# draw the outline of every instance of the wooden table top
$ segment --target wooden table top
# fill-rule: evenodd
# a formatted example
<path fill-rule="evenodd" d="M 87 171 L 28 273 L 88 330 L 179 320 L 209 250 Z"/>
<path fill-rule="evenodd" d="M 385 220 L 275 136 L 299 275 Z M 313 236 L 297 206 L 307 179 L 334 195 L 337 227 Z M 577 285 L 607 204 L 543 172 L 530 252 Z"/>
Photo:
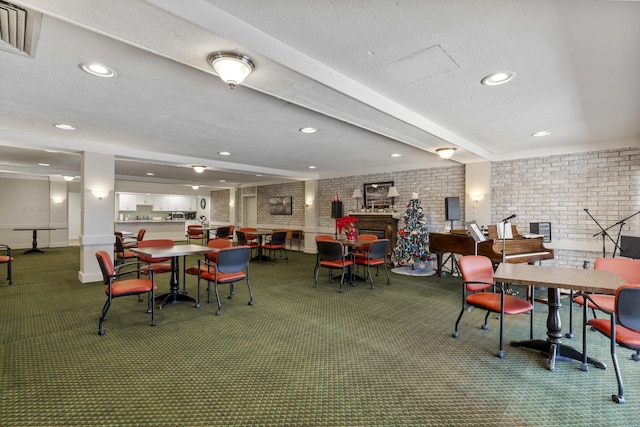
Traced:
<path fill-rule="evenodd" d="M 583 292 L 591 292 L 607 294 L 614 294 L 617 288 L 626 282 L 612 272 L 604 270 L 596 270 L 577 268 L 521 264 L 501 263 L 494 274 L 494 280 L 502 282 L 551 288 L 570 289 Z"/>

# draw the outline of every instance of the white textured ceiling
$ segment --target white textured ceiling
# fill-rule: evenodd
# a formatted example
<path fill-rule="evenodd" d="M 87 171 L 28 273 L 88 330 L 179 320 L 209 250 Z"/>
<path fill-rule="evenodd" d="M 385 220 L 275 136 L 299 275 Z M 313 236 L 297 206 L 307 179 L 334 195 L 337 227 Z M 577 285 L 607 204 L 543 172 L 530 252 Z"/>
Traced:
<path fill-rule="evenodd" d="M 438 147 L 457 146 L 453 161 L 499 160 L 640 145 L 640 1 L 567 0 L 401 1 L 192 0 L 184 3 L 172 0 L 30 0 L 11 3 L 43 13 L 35 53 L 29 57 L 0 49 L 0 173 L 79 174 L 80 155 L 49 154 L 41 149 L 113 153 L 117 156 L 116 173 L 120 179 L 149 180 L 144 174 L 153 170 L 159 182 L 182 184 L 189 182 L 221 187 L 419 168 L 448 164 L 432 154 Z M 242 85 L 230 91 L 214 74 L 205 57 L 216 50 L 235 50 L 251 56 L 257 68 Z M 80 71 L 78 63 L 99 60 L 118 71 L 117 78 L 98 79 Z M 482 86 L 479 81 L 490 72 L 512 70 L 518 75 L 510 84 L 497 87 Z M 204 163 L 210 170 L 197 177 L 187 166 Z M 56 130 L 52 123 L 72 123 L 79 128 L 72 132 Z M 308 136 L 297 131 L 304 126 L 316 126 L 320 131 Z M 42 169 L 32 162 L 50 157 L 51 167 Z M 542 130 L 553 132 L 546 138 L 532 138 L 531 133 Z M 220 157 L 218 151 L 231 151 L 232 157 Z M 402 158 L 389 158 L 390 153 L 402 153 Z"/>

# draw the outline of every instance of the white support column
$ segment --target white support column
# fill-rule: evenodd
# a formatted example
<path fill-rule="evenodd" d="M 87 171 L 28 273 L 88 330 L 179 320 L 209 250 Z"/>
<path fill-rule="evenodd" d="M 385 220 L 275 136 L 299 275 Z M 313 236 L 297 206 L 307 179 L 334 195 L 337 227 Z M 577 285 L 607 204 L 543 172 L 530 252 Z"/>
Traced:
<path fill-rule="evenodd" d="M 81 171 L 82 181 L 81 205 L 82 205 L 80 242 L 81 250 L 80 270 L 78 276 L 82 283 L 101 281 L 102 275 L 95 256 L 96 251 L 104 250 L 113 256 L 114 234 L 115 202 L 114 182 L 115 176 L 115 160 L 113 155 L 99 154 L 84 152 Z"/>

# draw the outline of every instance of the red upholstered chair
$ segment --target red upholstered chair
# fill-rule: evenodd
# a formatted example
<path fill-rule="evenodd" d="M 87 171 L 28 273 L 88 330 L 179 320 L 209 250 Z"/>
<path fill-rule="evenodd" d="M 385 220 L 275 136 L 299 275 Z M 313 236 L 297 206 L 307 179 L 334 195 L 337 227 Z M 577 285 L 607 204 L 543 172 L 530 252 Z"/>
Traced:
<path fill-rule="evenodd" d="M 286 249 L 286 240 L 287 230 L 279 230 L 272 233 L 270 240 L 262 245 L 262 249 L 265 249 L 269 251 L 269 258 L 272 264 L 275 262 L 275 257 L 272 256 L 273 251 L 280 251 L 280 255 L 282 258 L 282 252 L 284 252 L 286 261 L 288 264 L 288 257 Z"/>
<path fill-rule="evenodd" d="M 640 283 L 640 260 L 625 258 L 598 258 L 594 264 L 594 269 L 610 271 L 628 283 Z M 599 310 L 608 314 L 615 310 L 615 295 L 593 294 L 589 295 L 587 308 L 592 310 L 594 317 L 596 317 L 595 310 Z M 583 323 L 583 351 L 586 355 L 586 335 L 588 319 L 586 318 L 587 310 L 584 310 Z M 577 303 L 582 306 L 584 305 L 584 296 L 580 295 L 573 299 Z M 640 352 L 637 352 L 632 356 L 633 360 L 640 361 Z"/>
<path fill-rule="evenodd" d="M 238 230 L 244 232 L 247 241 L 250 242 L 257 242 L 257 237 L 254 233 L 253 235 L 252 232 L 257 232 L 257 228 L 247 227 L 243 227 Z"/>
<path fill-rule="evenodd" d="M 377 240 L 378 240 L 378 236 L 371 234 L 359 234 L 356 239 L 359 244 L 356 248 L 355 258 L 362 257 L 366 258 L 366 253 L 369 249 L 370 245 L 370 242 Z M 360 242 L 369 242 L 369 243 L 360 244 Z"/>
<path fill-rule="evenodd" d="M 618 386 L 618 393 L 611 396 L 613 401 L 620 404 L 625 403 L 624 394 L 624 388 L 616 353 L 616 349 L 617 345 L 636 351 L 636 353 L 640 352 L 640 284 L 627 284 L 619 287 L 616 291 L 614 298 L 614 310 L 610 314 L 610 318 L 597 318 L 589 320 L 587 323 L 597 331 L 610 338 L 611 342 L 611 353 Z M 587 294 L 588 304 L 594 304 L 598 309 L 597 304 L 593 298 L 594 294 Z"/>
<path fill-rule="evenodd" d="M 317 240 L 317 262 L 314 271 L 314 288 L 317 288 L 318 275 L 321 267 L 327 268 L 331 270 L 335 269 L 339 269 L 342 271 L 340 283 L 339 292 L 343 291 L 344 278 L 347 271 L 353 264 L 353 262 L 345 253 L 343 244 L 341 242 L 334 240 Z M 330 275 L 330 281 L 332 281 L 332 276 Z"/>
<path fill-rule="evenodd" d="M 454 339 L 459 337 L 458 327 L 467 305 L 487 310 L 482 329 L 488 329 L 487 320 L 491 312 L 499 313 L 500 328 L 499 349 L 497 356 L 503 359 L 504 355 L 503 325 L 505 314 L 521 314 L 530 312 L 530 338 L 533 338 L 533 300 L 529 301 L 512 295 L 506 294 L 504 284 L 493 282 L 493 265 L 489 257 L 470 255 L 459 258 L 459 264 L 463 279 L 462 308 L 455 324 Z"/>
<path fill-rule="evenodd" d="M 245 232 L 244 232 L 240 230 L 236 230 L 235 232 L 236 234 L 237 246 L 249 246 L 253 251 L 253 249 L 257 250 L 259 248 L 259 244 L 254 240 L 253 241 L 249 241 L 247 240 Z"/>
<path fill-rule="evenodd" d="M 387 278 L 387 285 L 390 285 L 390 279 L 386 264 L 386 254 L 389 241 L 388 239 L 376 239 L 370 243 L 368 250 L 362 257 L 355 257 L 355 264 L 366 266 L 366 276 L 372 290 L 374 288 L 373 281 L 370 270 L 372 266 L 378 267 L 383 265 Z"/>
<path fill-rule="evenodd" d="M 9 282 L 9 284 L 12 284 L 12 264 L 14 260 L 11 253 L 11 249 L 8 245 L 0 244 L 0 251 L 4 250 L 6 255 L 0 255 L 0 264 L 7 264 L 7 279 Z"/>
<path fill-rule="evenodd" d="M 103 323 L 106 319 L 106 315 L 114 298 L 131 295 L 137 295 L 148 294 L 148 302 L 147 313 L 151 313 L 151 326 L 155 326 L 154 299 L 157 286 L 154 279 L 152 270 L 149 278 L 136 278 L 124 280 L 116 280 L 126 274 L 136 273 L 139 270 L 129 269 L 124 272 L 120 272 L 120 269 L 126 266 L 137 265 L 137 263 L 121 264 L 114 267 L 109 254 L 105 251 L 97 251 L 96 257 L 103 275 L 104 289 L 107 299 L 103 307 L 99 323 L 98 335 L 104 335 Z"/>
<path fill-rule="evenodd" d="M 200 243 L 204 242 L 205 236 L 203 229 L 201 225 L 188 225 L 187 228 L 187 244 L 191 244 L 191 240 L 200 240 Z"/>
<path fill-rule="evenodd" d="M 115 233 L 114 256 L 114 265 L 124 264 L 128 260 L 134 259 L 137 260 L 138 256 L 134 253 L 124 247 L 123 239 L 121 233 Z"/>
<path fill-rule="evenodd" d="M 171 263 L 166 262 L 171 260 L 171 257 L 152 258 L 141 254 L 139 257 L 140 262 L 147 264 L 140 268 L 140 274 L 148 274 L 151 269 L 155 274 L 164 273 L 170 273 L 172 270 Z M 138 248 L 151 247 L 174 247 L 174 242 L 170 239 L 152 239 L 139 242 Z"/>
<path fill-rule="evenodd" d="M 229 237 L 230 233 L 230 227 L 228 226 L 222 226 L 217 228 L 215 234 L 215 238 L 223 238 L 227 239 Z"/>
<path fill-rule="evenodd" d="M 249 292 L 249 300 L 248 305 L 253 305 L 253 300 L 249 277 L 249 261 L 251 248 L 247 246 L 237 246 L 222 249 L 218 253 L 218 259 L 217 263 L 201 260 L 198 261 L 198 269 L 201 270 L 198 280 L 198 294 L 196 307 L 200 307 L 200 279 L 207 280 L 207 299 L 209 303 L 211 302 L 210 289 L 211 282 L 213 282 L 217 301 L 217 308 L 216 315 L 221 315 L 221 304 L 219 294 L 219 284 L 229 283 L 230 287 L 229 300 L 234 294 L 234 283 L 242 280 L 246 280 Z"/>
<path fill-rule="evenodd" d="M 207 244 L 208 248 L 220 249 L 232 247 L 233 242 L 225 238 L 217 238 L 215 239 L 211 239 Z M 204 255 L 204 259 L 212 263 L 217 263 L 218 257 L 218 252 L 209 252 Z M 187 274 L 198 276 L 201 271 L 199 266 L 197 265 L 185 269 L 184 273 Z M 205 272 L 207 269 L 207 265 L 202 266 Z M 183 280 L 183 284 L 187 281 Z"/>
<path fill-rule="evenodd" d="M 138 243 L 142 241 L 146 232 L 146 229 L 140 229 L 138 232 L 136 237 L 132 238 L 125 238 L 124 241 L 124 247 L 127 248 L 137 247 Z"/>

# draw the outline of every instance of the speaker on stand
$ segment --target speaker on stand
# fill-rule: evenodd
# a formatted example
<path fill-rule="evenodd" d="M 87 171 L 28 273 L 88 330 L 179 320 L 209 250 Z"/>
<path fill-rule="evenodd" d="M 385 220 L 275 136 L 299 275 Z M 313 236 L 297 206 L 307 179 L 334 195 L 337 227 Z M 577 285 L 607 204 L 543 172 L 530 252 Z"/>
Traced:
<path fill-rule="evenodd" d="M 453 229 L 453 220 L 461 220 L 460 213 L 460 204 L 459 197 L 445 197 L 445 212 L 446 220 L 451 222 L 451 229 Z M 457 265 L 457 261 L 453 253 L 449 255 L 451 262 L 450 272 L 452 275 L 456 273 L 456 271 L 460 274 L 459 266 Z M 445 265 L 449 259 L 448 259 L 443 262 L 443 265 Z"/>
<path fill-rule="evenodd" d="M 331 208 L 331 218 L 335 219 L 340 218 L 343 216 L 343 205 L 341 201 L 332 201 Z M 335 234 L 335 238 L 337 241 L 338 235 L 337 226 L 337 222 L 336 221 Z"/>
<path fill-rule="evenodd" d="M 459 197 L 446 197 L 445 200 L 445 210 L 446 220 L 451 222 L 451 227 L 453 230 L 453 220 L 461 220 L 460 211 L 460 204 Z"/>

